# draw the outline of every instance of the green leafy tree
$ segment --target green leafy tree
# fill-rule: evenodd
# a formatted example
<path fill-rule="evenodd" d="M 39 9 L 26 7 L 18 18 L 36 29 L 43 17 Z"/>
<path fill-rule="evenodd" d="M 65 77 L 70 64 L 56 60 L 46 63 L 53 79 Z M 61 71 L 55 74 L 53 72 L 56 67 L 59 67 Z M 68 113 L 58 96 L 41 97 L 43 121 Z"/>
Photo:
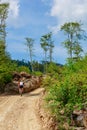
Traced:
<path fill-rule="evenodd" d="M 12 78 L 12 72 L 15 71 L 17 66 L 15 65 L 17 64 L 12 63 L 11 60 L 10 56 L 8 52 L 6 52 L 6 20 L 8 16 L 8 14 L 9 4 L 7 3 L 2 3 L 4 4 L 0 4 L 0 92 L 4 92 L 5 88 L 5 85 L 10 82 L 11 82 Z"/>
<path fill-rule="evenodd" d="M 81 24 L 77 22 L 68 22 L 70 23 L 65 23 L 65 24 L 61 26 L 61 30 L 64 31 L 65 35 L 67 35 L 67 39 L 63 42 L 64 46 L 67 48 L 68 52 L 68 54 L 71 56 L 69 57 L 72 61 L 74 59 L 72 58 L 77 59 L 78 59 L 82 56 L 80 55 L 83 50 L 80 44 L 80 40 L 83 39 L 84 35 L 84 32 L 81 28 Z"/>
<path fill-rule="evenodd" d="M 7 3 L 4 3 L 0 4 L 0 62 L 1 64 L 7 61 L 5 60 L 9 58 L 9 57 L 6 51 L 6 39 L 5 41 L 6 37 L 6 29 L 5 31 L 6 25 L 6 20 L 8 16 L 8 12 L 9 4 Z"/>
<path fill-rule="evenodd" d="M 45 67 L 44 71 L 46 72 L 47 68 L 47 62 L 46 64 L 47 60 L 47 54 L 48 48 L 48 44 L 46 40 L 47 36 L 45 35 L 43 35 L 40 40 L 40 44 L 43 50 L 44 50 L 44 54 L 45 58 L 44 57 L 45 61 Z"/>
<path fill-rule="evenodd" d="M 26 43 L 25 44 L 27 47 L 29 54 L 30 60 L 32 71 L 34 71 L 33 64 L 33 59 L 32 61 L 33 55 L 33 49 L 34 51 L 33 47 L 34 43 L 34 39 L 30 38 L 24 38 L 26 39 Z"/>
<path fill-rule="evenodd" d="M 1 39 L 4 43 L 5 45 L 6 39 L 5 41 L 6 37 L 6 29 L 5 31 L 6 25 L 6 20 L 8 16 L 8 14 L 9 4 L 7 3 L 2 3 L 4 4 L 0 4 L 0 41 Z"/>
<path fill-rule="evenodd" d="M 42 36 L 40 40 L 40 44 L 43 50 L 44 50 L 45 60 L 45 73 L 47 69 L 47 53 L 49 50 L 49 58 L 51 63 L 52 61 L 52 57 L 53 49 L 54 45 L 52 39 L 52 33 L 51 32 L 47 34 Z"/>
<path fill-rule="evenodd" d="M 8 12 L 9 4 L 7 3 L 2 3 L 4 4 L 0 4 L 0 62 L 1 64 L 7 61 L 5 60 L 9 58 L 9 57 L 6 51 L 6 39 L 5 41 L 6 37 L 6 29 L 5 31 L 6 25 L 6 20 L 8 16 Z"/>
<path fill-rule="evenodd" d="M 74 48 L 73 46 L 73 51 L 76 62 L 77 61 L 81 58 L 81 52 L 83 52 L 83 50 L 81 46 L 80 46 L 78 42 L 76 42 Z"/>
<path fill-rule="evenodd" d="M 52 32 L 48 33 L 46 36 L 46 40 L 48 44 L 49 51 L 49 55 L 50 63 L 51 63 L 53 58 L 52 55 L 54 46 L 52 38 Z"/>

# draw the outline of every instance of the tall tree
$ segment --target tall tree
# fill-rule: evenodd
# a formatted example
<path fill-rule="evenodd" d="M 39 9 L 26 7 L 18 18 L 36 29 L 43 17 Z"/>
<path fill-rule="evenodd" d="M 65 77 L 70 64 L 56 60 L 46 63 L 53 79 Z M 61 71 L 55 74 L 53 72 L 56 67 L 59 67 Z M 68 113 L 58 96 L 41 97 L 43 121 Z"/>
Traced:
<path fill-rule="evenodd" d="M 1 4 L 0 5 L 0 91 L 4 91 L 5 87 L 5 83 L 6 84 L 11 81 L 11 74 L 13 70 L 14 66 L 15 65 L 11 63 L 11 60 L 9 55 L 6 51 L 6 20 L 8 16 L 8 14 L 9 4 L 7 3 L 3 3 Z"/>
<path fill-rule="evenodd" d="M 49 55 L 50 63 L 51 63 L 53 58 L 52 55 L 54 46 L 52 38 L 52 32 L 51 32 L 47 34 L 47 39 L 49 50 Z"/>
<path fill-rule="evenodd" d="M 48 43 L 46 41 L 44 36 L 42 36 L 40 40 L 42 42 L 40 44 L 43 50 L 44 50 L 44 54 L 45 58 L 44 58 L 46 63 L 47 59 L 47 55 L 48 47 Z"/>
<path fill-rule="evenodd" d="M 1 4 L 0 5 L 0 63 L 5 62 L 6 62 L 7 56 L 9 58 L 7 53 L 6 52 L 6 39 L 5 41 L 6 37 L 6 20 L 8 16 L 8 12 L 9 4 L 7 3 L 3 3 Z"/>
<path fill-rule="evenodd" d="M 6 26 L 6 20 L 8 16 L 8 12 L 9 4 L 7 3 L 2 3 L 4 4 L 0 4 L 0 40 L 4 40 L 3 41 L 5 45 L 6 40 L 5 42 L 6 36 L 6 28 L 5 30 Z"/>
<path fill-rule="evenodd" d="M 32 71 L 34 71 L 32 58 L 33 58 L 33 49 L 34 51 L 33 47 L 34 43 L 34 39 L 30 38 L 24 38 L 26 39 L 26 43 L 25 44 L 27 47 L 29 54 L 31 66 Z"/>
<path fill-rule="evenodd" d="M 43 35 L 40 40 L 40 44 L 44 51 L 45 59 L 45 72 L 47 68 L 47 53 L 49 50 L 49 58 L 50 62 L 52 62 L 52 58 L 53 48 L 54 47 L 52 39 L 52 32 L 49 33 L 44 35 Z"/>
<path fill-rule="evenodd" d="M 43 35 L 40 40 L 40 44 L 42 48 L 44 51 L 44 57 L 45 55 L 44 62 L 45 60 L 44 65 L 45 63 L 44 70 L 45 74 L 46 73 L 47 67 L 47 55 L 48 47 L 48 43 L 46 39 L 47 39 L 47 35 Z"/>
<path fill-rule="evenodd" d="M 84 32 L 81 28 L 81 24 L 77 22 L 68 22 L 70 23 L 65 23 L 65 24 L 61 26 L 61 30 L 64 31 L 65 35 L 67 35 L 67 37 L 66 41 L 63 42 L 64 46 L 67 48 L 68 52 L 69 56 L 70 54 L 70 59 L 73 60 L 73 58 L 78 59 L 80 58 L 80 55 L 83 50 L 80 44 L 80 40 L 83 39 L 84 35 Z"/>

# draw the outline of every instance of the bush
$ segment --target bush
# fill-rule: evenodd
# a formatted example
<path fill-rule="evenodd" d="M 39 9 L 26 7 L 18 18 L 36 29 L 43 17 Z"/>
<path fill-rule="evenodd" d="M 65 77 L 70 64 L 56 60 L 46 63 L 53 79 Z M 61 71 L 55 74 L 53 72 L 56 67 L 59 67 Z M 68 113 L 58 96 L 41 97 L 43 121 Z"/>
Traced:
<path fill-rule="evenodd" d="M 38 76 L 42 76 L 42 72 L 38 71 L 35 71 L 31 73 L 35 75 Z"/>
<path fill-rule="evenodd" d="M 12 73 L 15 69 L 16 71 L 16 65 L 11 63 L 11 61 L 9 61 L 5 63 L 3 61 L 1 65 L 0 63 L 0 91 L 3 92 L 4 92 L 5 86 L 7 83 L 11 82 L 12 78 Z"/>
<path fill-rule="evenodd" d="M 55 115 L 59 122 L 64 122 L 68 119 L 66 118 L 70 119 L 73 109 L 74 111 L 75 106 L 77 106 L 79 110 L 80 109 L 84 106 L 83 105 L 87 100 L 87 80 L 86 82 L 87 77 L 85 73 L 84 75 L 78 74 L 74 74 L 74 73 L 71 75 L 67 75 L 64 80 L 57 84 L 54 84 L 47 88 L 49 88 L 46 98 L 46 101 L 48 106 L 51 110 L 51 113 L 52 111 L 53 115 Z M 61 111 L 63 111 L 63 115 L 61 115 Z"/>
<path fill-rule="evenodd" d="M 30 71 L 28 67 L 24 66 L 21 66 L 17 68 L 17 71 L 20 72 L 24 71 L 25 72 L 30 73 Z"/>
<path fill-rule="evenodd" d="M 77 62 L 73 63 L 74 64 L 69 63 L 63 67 L 63 71 L 58 75 L 57 76 L 55 72 L 54 74 L 55 75 L 44 79 L 44 85 L 47 89 L 47 93 L 45 98 L 46 100 L 47 106 L 51 112 L 56 118 L 58 120 L 59 126 L 61 126 L 60 130 L 61 129 L 62 130 L 63 128 L 62 124 L 64 124 L 64 122 L 70 123 L 71 115 L 73 111 L 75 108 L 79 110 L 84 107 L 84 104 L 87 104 L 87 66 L 87 56 Z M 54 70 L 52 73 L 53 74 Z"/>

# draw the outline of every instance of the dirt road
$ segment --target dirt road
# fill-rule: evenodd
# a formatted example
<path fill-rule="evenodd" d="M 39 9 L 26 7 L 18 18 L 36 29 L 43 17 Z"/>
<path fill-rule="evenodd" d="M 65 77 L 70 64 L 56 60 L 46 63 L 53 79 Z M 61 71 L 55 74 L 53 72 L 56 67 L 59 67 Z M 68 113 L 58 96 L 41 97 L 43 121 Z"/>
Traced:
<path fill-rule="evenodd" d="M 38 89 L 33 91 L 33 92 L 22 95 L 24 96 L 16 95 L 6 95 L 0 96 L 0 130 L 43 130 L 43 129 L 39 120 L 37 116 L 36 112 L 38 101 L 40 97 L 40 95 L 43 90 L 44 89 L 40 88 Z"/>

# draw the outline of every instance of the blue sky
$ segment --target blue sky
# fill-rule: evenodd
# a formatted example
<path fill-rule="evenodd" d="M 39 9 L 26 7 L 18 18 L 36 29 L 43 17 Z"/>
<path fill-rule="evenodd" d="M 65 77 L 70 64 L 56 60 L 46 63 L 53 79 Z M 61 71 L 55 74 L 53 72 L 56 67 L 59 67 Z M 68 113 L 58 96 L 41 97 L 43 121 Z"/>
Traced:
<path fill-rule="evenodd" d="M 7 50 L 10 54 L 12 58 L 13 59 L 17 59 L 22 60 L 20 59 L 29 60 L 28 51 L 27 53 L 27 48 L 24 43 L 26 42 L 25 39 L 27 37 L 32 38 L 35 40 L 34 45 L 34 51 L 35 55 L 32 60 L 36 60 L 41 61 L 44 57 L 42 48 L 40 46 L 40 40 L 41 36 L 50 32 L 51 30 L 53 33 L 53 37 L 55 48 L 54 46 L 53 55 L 53 60 L 59 63 L 64 64 L 66 61 L 67 56 L 67 52 L 65 48 L 62 46 L 61 42 L 65 41 L 64 40 L 64 36 L 60 31 L 61 24 L 62 25 L 66 22 L 75 21 L 79 22 L 80 20 L 83 24 L 83 29 L 87 28 L 87 19 L 86 21 L 87 15 L 87 0 L 66 0 L 66 3 L 65 0 L 21 0 L 1 0 L 1 3 L 5 2 L 9 2 L 10 6 L 9 8 L 9 12 L 7 22 L 7 29 L 6 27 L 7 33 L 7 40 L 6 38 L 7 44 Z M 86 44 L 82 44 L 82 46 L 85 52 L 87 50 L 87 46 Z"/>

